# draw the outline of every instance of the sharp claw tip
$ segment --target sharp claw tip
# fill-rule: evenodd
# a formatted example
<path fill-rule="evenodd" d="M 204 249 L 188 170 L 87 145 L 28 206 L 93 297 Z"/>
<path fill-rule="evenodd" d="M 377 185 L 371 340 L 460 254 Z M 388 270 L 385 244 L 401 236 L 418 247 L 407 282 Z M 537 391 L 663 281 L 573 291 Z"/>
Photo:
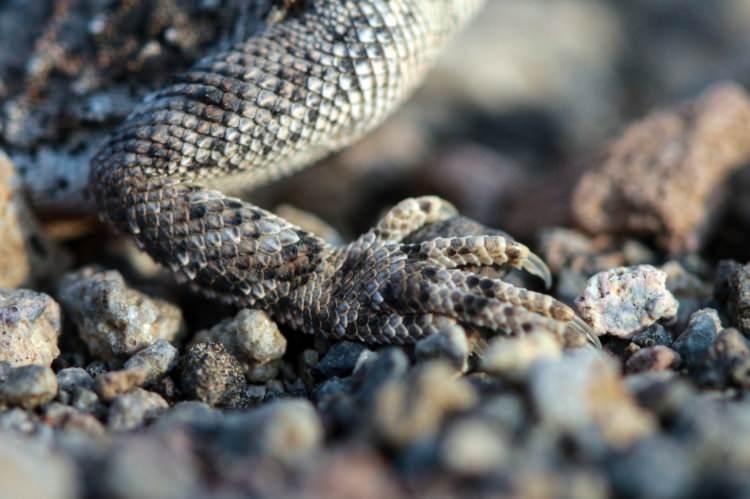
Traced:
<path fill-rule="evenodd" d="M 546 289 L 551 289 L 552 285 L 552 274 L 548 267 L 541 258 L 531 252 L 527 258 L 526 264 L 522 267 L 529 273 L 541 279 L 544 283 Z"/>

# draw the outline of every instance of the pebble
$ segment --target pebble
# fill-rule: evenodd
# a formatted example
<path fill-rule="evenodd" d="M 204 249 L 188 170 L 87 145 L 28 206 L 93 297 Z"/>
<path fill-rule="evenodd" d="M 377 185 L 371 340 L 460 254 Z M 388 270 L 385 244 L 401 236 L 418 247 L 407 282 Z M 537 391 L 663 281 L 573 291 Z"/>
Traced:
<path fill-rule="evenodd" d="M 729 328 L 719 333 L 710 348 L 705 359 L 703 369 L 699 372 L 693 374 L 703 384 L 717 388 L 723 388 L 730 385 L 742 388 L 750 387 L 750 343 L 737 329 Z"/>
<path fill-rule="evenodd" d="M 478 395 L 472 385 L 465 380 L 456 376 L 455 369 L 445 361 L 431 361 L 417 367 L 408 377 L 392 379 L 383 384 L 375 394 L 373 411 L 371 415 L 373 426 L 380 437 L 384 442 L 397 447 L 413 444 L 434 434 L 441 426 L 448 415 L 469 409 L 476 404 Z"/>
<path fill-rule="evenodd" d="M 39 223 L 26 200 L 25 195 L 19 187 L 19 182 L 15 175 L 15 167 L 4 151 L 0 148 L 0 241 L 0 288 L 14 288 L 33 285 L 42 280 L 61 274 L 71 261 L 71 257 L 50 239 Z"/>
<path fill-rule="evenodd" d="M 261 383 L 277 377 L 279 366 L 277 360 L 281 359 L 286 351 L 287 343 L 286 339 L 279 330 L 275 322 L 270 319 L 266 313 L 258 310 L 243 309 L 236 316 L 223 320 L 210 329 L 197 333 L 192 343 L 207 342 L 219 342 L 225 347 L 226 351 L 235 357 L 242 366 L 249 382 Z"/>
<path fill-rule="evenodd" d="M 60 353 L 58 346 L 58 338 L 61 332 L 62 324 L 60 307 L 51 297 L 45 294 L 23 289 L 0 289 L 0 362 L 7 362 L 14 366 L 34 364 L 50 366 L 52 362 Z"/>
<path fill-rule="evenodd" d="M 646 347 L 639 350 L 629 357 L 625 365 L 626 372 L 630 373 L 634 373 L 646 371 L 657 371 L 669 369 L 677 369 L 680 365 L 681 361 L 680 356 L 677 352 L 668 347 L 661 345 Z"/>
<path fill-rule="evenodd" d="M 728 307 L 732 322 L 743 334 L 750 337 L 750 265 L 738 266 L 728 274 Z"/>
<path fill-rule="evenodd" d="M 605 442 L 613 448 L 626 447 L 634 442 L 651 434 L 654 429 L 654 420 L 638 406 L 622 381 L 617 363 L 610 357 L 599 351 L 591 349 L 578 349 L 567 352 L 562 358 L 537 363 L 532 367 L 528 383 L 530 395 L 542 424 L 550 431 L 581 433 L 592 427 L 597 428 Z"/>
<path fill-rule="evenodd" d="M 37 365 L 25 365 L 18 367 L 4 368 L 0 367 L 0 405 L 17 406 L 27 409 L 32 409 L 40 406 L 52 400 L 56 396 L 58 387 L 57 379 L 53 371 L 49 367 Z"/>
<path fill-rule="evenodd" d="M 639 346 L 645 348 L 659 345 L 664 346 L 671 346 L 673 342 L 672 337 L 663 325 L 656 323 L 633 335 L 630 339 L 630 341 Z"/>
<path fill-rule="evenodd" d="M 156 418 L 168 408 L 167 402 L 158 394 L 140 388 L 136 388 L 128 393 L 115 397 L 110 406 L 109 413 L 107 420 L 107 425 L 110 430 L 117 431 L 127 431 L 136 429 Z"/>
<path fill-rule="evenodd" d="M 417 342 L 415 348 L 415 355 L 419 361 L 425 361 L 435 359 L 443 359 L 450 363 L 458 372 L 466 372 L 468 369 L 468 360 L 471 352 L 465 330 L 461 327 L 454 324 L 435 333 Z"/>
<path fill-rule="evenodd" d="M 64 308 L 78 328 L 79 335 L 87 346 L 91 354 L 103 360 L 111 360 L 130 356 L 161 339 L 172 341 L 176 340 L 184 330 L 184 323 L 180 309 L 174 305 L 159 299 L 153 298 L 127 286 L 121 274 L 116 271 L 103 271 L 90 267 L 64 276 L 59 287 L 59 298 Z"/>
<path fill-rule="evenodd" d="M 120 499 L 180 499 L 206 496 L 198 487 L 199 474 L 197 462 L 190 453 L 189 443 L 179 435 L 169 436 L 137 435 L 121 441 L 112 451 L 103 465 L 99 484 L 99 497 L 114 497 Z"/>
<path fill-rule="evenodd" d="M 678 336 L 672 347 L 679 353 L 688 368 L 698 368 L 701 364 L 719 333 L 722 329 L 722 325 L 717 312 L 713 309 L 701 309 L 693 314 L 690 318 L 686 329 Z"/>
<path fill-rule="evenodd" d="M 351 375 L 358 363 L 364 358 L 372 354 L 363 344 L 349 341 L 342 341 L 333 344 L 311 371 L 313 376 L 317 380 L 324 380 L 333 377 L 343 377 Z"/>
<path fill-rule="evenodd" d="M 544 332 L 539 332 L 516 337 L 506 337 L 498 336 L 491 341 L 481 360 L 481 371 L 515 380 L 522 380 L 526 378 L 529 370 L 534 363 L 546 359 L 556 359 L 562 355 L 562 348 L 559 341 L 552 335 Z"/>
<path fill-rule="evenodd" d="M 111 400 L 120 393 L 124 393 L 135 387 L 154 382 L 176 366 L 179 354 L 178 350 L 166 340 L 157 340 L 155 343 L 138 352 L 126 361 L 122 370 L 107 372 L 96 377 L 96 393 L 105 400 Z"/>
<path fill-rule="evenodd" d="M 242 453 L 248 452 L 260 456 L 273 459 L 285 464 L 292 464 L 312 455 L 322 444 L 324 434 L 321 420 L 314 406 L 307 399 L 286 399 L 273 402 L 256 409 L 242 412 L 227 414 L 221 424 L 221 433 L 218 438 L 226 442 L 228 448 L 233 448 Z"/>
<path fill-rule="evenodd" d="M 15 437 L 9 434 L 0 433 L 0 491 L 0 496 L 9 499 L 77 499 L 82 491 L 79 490 L 77 474 L 72 462 L 42 447 L 38 443 Z"/>
<path fill-rule="evenodd" d="M 231 406 L 239 403 L 245 387 L 245 379 L 243 367 L 235 357 L 227 352 L 222 343 L 213 342 L 209 343 L 197 343 L 190 346 L 179 361 L 178 370 L 178 385 L 186 397 L 198 400 L 212 406 Z"/>
<path fill-rule="evenodd" d="M 450 471 L 461 475 L 476 476 L 488 473 L 501 468 L 506 465 L 510 457 L 511 453 L 500 432 L 486 421 L 476 418 L 467 418 L 459 421 L 449 427 L 440 445 L 439 456 L 443 466 Z"/>
<path fill-rule="evenodd" d="M 581 317 L 587 321 L 598 335 L 609 334 L 623 338 L 629 338 L 660 320 L 669 320 L 676 316 L 679 304 L 674 297 L 666 288 L 666 273 L 649 265 L 640 265 L 633 267 L 622 267 L 599 273 L 590 278 L 583 295 L 576 300 L 576 306 Z"/>

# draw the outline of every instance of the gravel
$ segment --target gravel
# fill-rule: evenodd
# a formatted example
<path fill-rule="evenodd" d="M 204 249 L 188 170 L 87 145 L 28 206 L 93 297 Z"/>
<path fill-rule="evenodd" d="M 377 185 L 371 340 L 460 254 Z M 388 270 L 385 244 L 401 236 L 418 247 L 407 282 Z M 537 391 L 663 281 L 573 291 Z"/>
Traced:
<path fill-rule="evenodd" d="M 342 245 L 370 228 L 378 213 L 407 196 L 441 192 L 467 216 L 424 227 L 411 238 L 486 233 L 485 225 L 503 228 L 543 257 L 554 276 L 551 290 L 521 272 L 484 272 L 575 305 L 601 337 L 603 349 L 566 342 L 542 332 L 515 337 L 450 324 L 414 345 L 384 346 L 326 339 L 274 323 L 264 310 L 239 310 L 202 299 L 175 282 L 129 240 L 108 232 L 86 213 L 85 187 L 90 155 L 147 91 L 158 88 L 223 38 L 226 46 L 258 28 L 271 7 L 295 2 L 212 0 L 115 0 L 94 2 L 0 2 L 0 268 L 0 497 L 70 499 L 101 497 L 231 499 L 249 497 L 361 498 L 460 497 L 660 498 L 750 497 L 750 343 L 748 279 L 750 236 L 749 174 L 737 170 L 748 158 L 748 99 L 738 83 L 708 84 L 717 73 L 750 83 L 746 60 L 750 13 L 742 0 L 681 0 L 616 2 L 517 0 L 491 3 L 406 109 L 361 143 L 307 171 L 251 196 L 262 206 L 273 207 L 302 226 Z"/>

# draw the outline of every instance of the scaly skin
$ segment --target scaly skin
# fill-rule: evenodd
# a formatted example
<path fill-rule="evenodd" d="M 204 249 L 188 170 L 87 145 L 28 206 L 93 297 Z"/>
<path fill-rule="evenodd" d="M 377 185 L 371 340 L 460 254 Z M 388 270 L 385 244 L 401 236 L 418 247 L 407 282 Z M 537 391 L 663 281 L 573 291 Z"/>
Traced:
<path fill-rule="evenodd" d="M 170 86 L 150 96 L 113 135 L 93 160 L 90 184 L 100 213 L 120 230 L 131 234 L 143 249 L 203 293 L 244 307 L 258 307 L 270 312 L 276 320 L 308 333 L 379 343 L 407 343 L 453 325 L 516 333 L 541 327 L 561 334 L 568 328 L 589 333 L 571 309 L 549 297 L 475 274 L 484 268 L 519 267 L 548 279 L 547 267 L 524 246 L 497 235 L 429 239 L 420 243 L 402 242 L 408 235 L 432 223 L 449 221 L 457 216 L 454 207 L 435 196 L 405 200 L 391 210 L 377 226 L 346 247 L 337 248 L 256 206 L 205 187 L 210 182 L 239 182 L 251 186 L 278 178 L 347 145 L 382 122 L 415 88 L 442 48 L 481 6 L 483 0 L 306 0 L 288 20 L 269 26 L 261 35 L 201 61 Z"/>

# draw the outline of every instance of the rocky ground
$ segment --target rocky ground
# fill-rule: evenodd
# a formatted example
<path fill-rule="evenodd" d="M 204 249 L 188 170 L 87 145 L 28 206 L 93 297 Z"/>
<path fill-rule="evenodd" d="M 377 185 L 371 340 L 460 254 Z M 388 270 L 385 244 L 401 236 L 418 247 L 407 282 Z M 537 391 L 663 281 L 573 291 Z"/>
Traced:
<path fill-rule="evenodd" d="M 0 4 L 0 355 L 0 498 L 183 498 L 298 497 L 321 498 L 446 497 L 615 498 L 750 497 L 750 203 L 750 99 L 744 89 L 750 82 L 750 3 L 746 0 L 669 0 L 665 1 L 515 0 L 493 1 L 476 25 L 448 53 L 412 102 L 364 142 L 301 174 L 252 194 L 254 200 L 334 240 L 346 240 L 366 229 L 386 207 L 407 196 L 436 192 L 456 203 L 464 214 L 505 230 L 532 246 L 546 260 L 555 278 L 551 294 L 568 303 L 601 335 L 603 350 L 539 333 L 518 337 L 488 337 L 482 346 L 451 330 L 404 348 L 327 341 L 277 327 L 261 310 L 232 310 L 189 294 L 129 243 L 95 223 L 84 196 L 87 161 L 94 149 L 143 94 L 208 50 L 257 30 L 275 2 L 234 0 L 8 1 Z M 515 273 L 507 278 L 534 286 Z"/>

